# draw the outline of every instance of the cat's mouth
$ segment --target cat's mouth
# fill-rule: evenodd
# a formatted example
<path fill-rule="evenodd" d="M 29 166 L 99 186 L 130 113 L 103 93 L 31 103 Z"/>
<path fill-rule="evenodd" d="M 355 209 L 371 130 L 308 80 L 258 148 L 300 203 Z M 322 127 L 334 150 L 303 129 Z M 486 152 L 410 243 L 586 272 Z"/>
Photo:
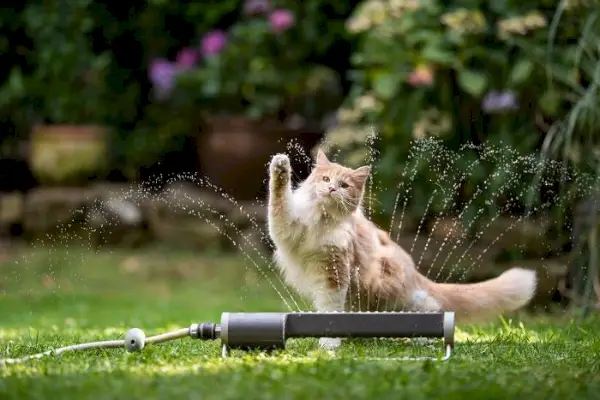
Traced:
<path fill-rule="evenodd" d="M 326 192 L 321 192 L 319 195 L 320 201 L 322 205 L 328 208 L 337 208 L 338 206 L 342 201 L 338 193 L 332 192 L 334 193 Z"/>
<path fill-rule="evenodd" d="M 318 196 L 322 199 L 329 200 L 334 200 L 338 198 L 338 196 L 336 192 L 325 191 L 321 191 Z"/>

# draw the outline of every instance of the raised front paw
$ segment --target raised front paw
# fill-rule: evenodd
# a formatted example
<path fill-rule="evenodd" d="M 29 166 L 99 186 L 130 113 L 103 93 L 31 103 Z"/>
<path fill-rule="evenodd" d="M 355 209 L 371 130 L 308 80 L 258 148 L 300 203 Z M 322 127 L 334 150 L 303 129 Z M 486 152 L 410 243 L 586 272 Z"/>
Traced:
<path fill-rule="evenodd" d="M 270 165 L 270 173 L 274 176 L 278 176 L 290 174 L 291 170 L 290 161 L 288 156 L 284 154 L 277 154 L 273 156 Z"/>

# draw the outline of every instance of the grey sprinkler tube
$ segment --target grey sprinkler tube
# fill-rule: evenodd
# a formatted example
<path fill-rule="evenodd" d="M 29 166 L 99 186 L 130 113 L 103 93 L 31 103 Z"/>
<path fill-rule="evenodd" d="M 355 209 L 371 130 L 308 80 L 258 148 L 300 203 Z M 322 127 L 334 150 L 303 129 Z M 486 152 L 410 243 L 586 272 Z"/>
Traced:
<path fill-rule="evenodd" d="M 268 312 L 246 313 L 234 313 L 224 312 L 219 323 L 207 323 L 193 324 L 189 327 L 149 337 L 140 329 L 134 328 L 127 331 L 123 339 L 82 343 L 68 346 L 18 358 L 0 358 L 0 365 L 14 364 L 49 356 L 56 356 L 65 352 L 104 348 L 124 348 L 130 352 L 142 351 L 147 344 L 154 344 L 189 337 L 201 340 L 221 340 L 222 357 L 228 356 L 230 349 L 242 349 L 246 350 L 257 349 L 284 349 L 288 338 L 323 337 L 365 338 L 386 337 L 390 338 L 431 337 L 443 338 L 445 352 L 441 360 L 449 359 L 454 345 L 455 316 L 453 312 L 426 313 L 406 312 L 345 312 L 319 313 L 311 312 L 288 313 Z M 441 358 L 423 357 L 401 358 L 401 360 L 437 360 Z"/>
<path fill-rule="evenodd" d="M 221 339 L 223 356 L 227 356 L 230 349 L 284 349 L 288 338 L 323 337 L 370 338 L 378 337 L 399 338 L 423 337 L 443 338 L 445 351 L 445 359 L 449 358 L 454 345 L 454 333 L 455 329 L 454 312 L 425 313 L 407 312 L 378 312 L 286 313 L 269 312 L 257 313 L 227 313 L 222 313 L 221 324 L 209 323 L 195 324 L 190 327 L 190 335 L 194 338 L 206 340 Z"/>

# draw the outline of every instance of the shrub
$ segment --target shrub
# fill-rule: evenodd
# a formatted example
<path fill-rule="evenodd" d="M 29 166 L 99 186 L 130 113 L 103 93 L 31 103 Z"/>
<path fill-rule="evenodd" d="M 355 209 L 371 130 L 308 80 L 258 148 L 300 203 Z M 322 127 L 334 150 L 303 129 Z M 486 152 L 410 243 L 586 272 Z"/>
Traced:
<path fill-rule="evenodd" d="M 512 170 L 506 165 L 482 162 L 470 170 L 473 161 L 481 156 L 480 149 L 463 149 L 465 144 L 493 144 L 506 151 L 506 155 L 494 156 L 497 161 L 539 151 L 551 123 L 564 117 L 575 88 L 583 86 L 578 59 L 582 52 L 577 40 L 582 31 L 586 14 L 595 2 L 563 2 L 557 6 L 563 15 L 560 24 L 551 25 L 557 9 L 554 1 L 540 0 L 534 2 L 466 0 L 444 2 L 436 0 L 364 0 L 347 22 L 347 29 L 358 36 L 359 45 L 353 56 L 352 87 L 344 107 L 338 111 L 339 127 L 327 133 L 331 146 L 339 148 L 347 163 L 358 164 L 365 156 L 364 142 L 373 128 L 379 135 L 379 178 L 386 188 L 398 184 L 403 170 L 413 168 L 408 157 L 412 141 L 433 137 L 443 142 L 446 147 L 462 153 L 459 160 L 439 160 L 434 162 L 452 164 L 447 172 L 455 176 L 439 180 L 439 171 L 423 163 L 417 168 L 411 189 L 412 199 L 407 212 L 420 217 L 427 211 L 427 201 L 436 188 L 463 198 L 472 198 L 478 187 L 488 183 L 484 195 L 472 199 L 475 207 L 485 209 L 488 216 L 498 211 L 498 190 L 508 178 L 521 177 L 521 186 L 511 185 L 516 192 L 527 190 L 534 174 L 516 167 Z M 429 212 L 453 211 L 446 199 L 441 197 L 432 203 Z M 382 206 L 390 211 L 394 193 L 385 193 Z M 467 174 L 458 191 L 454 187 L 461 174 Z M 540 202 L 542 194 L 532 192 Z M 436 155 L 430 153 L 432 163 Z"/>
<path fill-rule="evenodd" d="M 82 0 L 70 5 L 53 2 L 27 5 L 16 17 L 33 43 L 33 47 L 26 50 L 27 58 L 36 67 L 24 74 L 18 66 L 13 68 L 2 91 L 2 99 L 3 105 L 18 103 L 21 109 L 27 109 L 28 113 L 27 118 L 29 123 L 49 122 L 54 123 L 104 123 L 106 109 L 103 104 L 107 93 L 104 75 L 111 60 L 109 53 L 94 54 L 86 35 L 91 31 L 93 24 L 89 9 L 90 1 Z"/>
<path fill-rule="evenodd" d="M 161 138 L 153 142 L 165 147 L 185 136 L 194 136 L 207 115 L 222 114 L 242 114 L 251 118 L 274 117 L 282 119 L 294 115 L 300 115 L 308 120 L 321 121 L 327 113 L 335 110 L 342 100 L 340 77 L 336 71 L 346 56 L 338 57 L 332 53 L 348 37 L 343 24 L 354 2 L 312 0 L 304 2 L 250 0 L 243 2 L 226 2 L 207 13 L 197 13 L 186 21 L 197 21 L 196 30 L 178 44 L 169 41 L 166 33 L 153 32 L 156 43 L 148 53 L 147 70 L 151 85 L 150 104 L 146 110 L 148 117 L 137 125 L 136 136 Z M 128 159 L 148 159 L 147 155 L 139 154 Z"/>
<path fill-rule="evenodd" d="M 192 108 L 195 113 L 199 111 L 211 114 L 243 114 L 251 118 L 273 117 L 284 113 L 288 115 L 296 113 L 312 119 L 323 118 L 322 111 L 335 108 L 340 101 L 340 78 L 334 70 L 321 63 L 315 61 L 337 38 L 331 33 L 323 37 L 318 35 L 322 22 L 317 13 L 320 3 L 316 1 L 295 5 L 291 8 L 276 7 L 266 0 L 247 0 L 240 17 L 226 29 L 214 28 L 202 34 L 194 46 L 183 47 L 179 49 L 174 61 L 161 57 L 153 60 L 150 69 L 154 98 L 159 101 L 169 101 L 181 108 Z M 329 25 L 333 32 L 339 31 L 344 21 L 331 21 Z"/>

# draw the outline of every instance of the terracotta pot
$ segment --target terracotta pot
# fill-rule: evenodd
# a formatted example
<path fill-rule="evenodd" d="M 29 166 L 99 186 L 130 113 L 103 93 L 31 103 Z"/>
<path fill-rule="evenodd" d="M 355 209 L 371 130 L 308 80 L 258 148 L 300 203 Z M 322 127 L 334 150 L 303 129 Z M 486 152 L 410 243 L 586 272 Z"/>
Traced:
<path fill-rule="evenodd" d="M 38 125 L 33 128 L 30 139 L 29 163 L 33 174 L 40 183 L 48 185 L 74 185 L 86 183 L 88 178 L 103 171 L 106 166 L 108 139 L 108 129 L 102 126 L 86 125 Z"/>
<path fill-rule="evenodd" d="M 213 117 L 205 130 L 201 135 L 198 144 L 198 151 L 201 173 L 215 185 L 238 200 L 266 199 L 267 166 L 271 156 L 279 152 L 286 152 L 287 144 L 293 140 L 300 146 L 302 153 L 309 155 L 311 150 L 323 137 L 323 133 L 316 129 L 290 129 L 274 119 L 255 121 L 242 116 Z M 310 171 L 310 163 L 291 157 L 295 178 L 304 179 Z"/>

